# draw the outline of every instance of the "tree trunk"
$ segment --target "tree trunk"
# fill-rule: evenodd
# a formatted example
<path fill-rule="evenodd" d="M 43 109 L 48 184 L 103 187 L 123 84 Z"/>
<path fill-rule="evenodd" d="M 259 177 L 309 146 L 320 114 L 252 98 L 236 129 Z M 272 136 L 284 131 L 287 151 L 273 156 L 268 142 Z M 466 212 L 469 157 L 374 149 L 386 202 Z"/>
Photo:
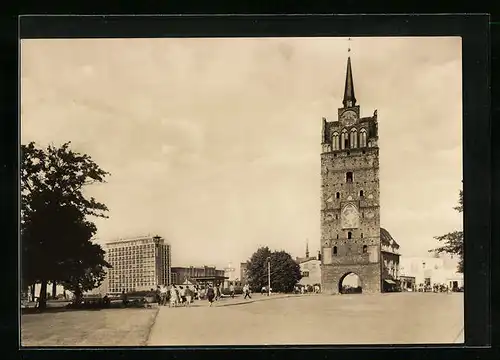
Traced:
<path fill-rule="evenodd" d="M 54 281 L 52 283 L 52 298 L 55 299 L 57 294 L 56 295 L 57 289 L 57 283 L 58 282 Z"/>
<path fill-rule="evenodd" d="M 31 286 L 31 301 L 34 301 L 35 299 L 35 290 L 36 282 L 34 282 Z"/>
<path fill-rule="evenodd" d="M 47 280 L 43 280 L 42 279 L 41 284 L 39 299 L 39 303 L 38 305 L 40 310 L 42 310 L 46 309 L 47 301 Z"/>
<path fill-rule="evenodd" d="M 80 288 L 77 288 L 74 292 L 74 303 L 79 305 L 81 302 L 83 297 L 83 293 Z"/>

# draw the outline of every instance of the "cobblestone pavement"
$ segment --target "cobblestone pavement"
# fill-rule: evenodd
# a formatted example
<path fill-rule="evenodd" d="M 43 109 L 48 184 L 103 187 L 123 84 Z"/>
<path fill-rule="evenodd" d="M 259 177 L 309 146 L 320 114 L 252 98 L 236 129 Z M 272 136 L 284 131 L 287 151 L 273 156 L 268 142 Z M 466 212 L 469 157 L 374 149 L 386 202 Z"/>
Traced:
<path fill-rule="evenodd" d="M 191 308 L 175 308 L 161 307 L 149 337 L 148 345 L 155 346 L 182 345 L 255 345 L 312 344 L 392 344 L 463 343 L 463 294 L 419 293 L 394 293 L 371 295 L 310 295 L 294 296 L 272 295 L 271 298 L 256 293 L 251 300 L 242 305 L 243 298 L 224 299 L 210 308 L 207 301 L 196 302 Z"/>

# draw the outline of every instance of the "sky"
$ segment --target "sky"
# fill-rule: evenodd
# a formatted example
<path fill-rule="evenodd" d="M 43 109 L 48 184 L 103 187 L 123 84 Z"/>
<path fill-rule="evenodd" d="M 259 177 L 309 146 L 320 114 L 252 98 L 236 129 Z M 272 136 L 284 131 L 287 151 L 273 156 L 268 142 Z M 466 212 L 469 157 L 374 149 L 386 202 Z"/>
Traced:
<path fill-rule="evenodd" d="M 109 219 L 96 219 L 98 242 L 104 243 L 118 238 L 158 233 L 172 245 L 173 266 L 205 265 L 235 266 L 248 259 L 259 246 L 288 251 L 293 256 L 304 256 L 307 238 L 311 254 L 316 254 L 320 244 L 320 185 L 321 119 L 335 120 L 342 102 L 349 43 L 356 97 L 362 116 L 371 116 L 377 108 L 379 126 L 381 206 L 381 226 L 387 229 L 400 245 L 402 256 L 428 256 L 428 250 L 437 245 L 433 237 L 462 227 L 462 217 L 455 210 L 462 178 L 462 113 L 461 38 L 429 38 L 341 38 L 99 39 L 65 39 L 23 40 L 21 47 L 21 143 L 35 141 L 39 146 L 58 145 L 71 140 L 73 150 L 89 154 L 96 163 L 111 174 L 104 184 L 92 185 L 85 192 L 109 206 Z"/>

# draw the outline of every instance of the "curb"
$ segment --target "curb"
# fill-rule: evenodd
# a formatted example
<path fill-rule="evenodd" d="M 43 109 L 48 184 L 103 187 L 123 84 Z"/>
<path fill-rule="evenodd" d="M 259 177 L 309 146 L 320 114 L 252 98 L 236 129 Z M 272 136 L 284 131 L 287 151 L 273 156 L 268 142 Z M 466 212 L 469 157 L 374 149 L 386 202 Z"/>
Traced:
<path fill-rule="evenodd" d="M 157 318 L 160 311 L 160 308 L 158 307 L 154 316 L 152 323 L 149 328 L 148 333 L 145 339 L 141 344 L 140 346 L 147 346 L 149 343 L 151 339 L 151 335 L 153 331 L 152 331 L 156 323 Z"/>
<path fill-rule="evenodd" d="M 244 305 L 256 302 L 263 301 L 275 300 L 279 299 L 283 299 L 293 297 L 297 297 L 301 295 L 289 294 L 291 295 L 280 296 L 274 297 L 258 298 L 251 300 L 243 302 L 240 302 L 225 304 L 218 305 L 217 307 L 234 306 L 240 305 Z"/>

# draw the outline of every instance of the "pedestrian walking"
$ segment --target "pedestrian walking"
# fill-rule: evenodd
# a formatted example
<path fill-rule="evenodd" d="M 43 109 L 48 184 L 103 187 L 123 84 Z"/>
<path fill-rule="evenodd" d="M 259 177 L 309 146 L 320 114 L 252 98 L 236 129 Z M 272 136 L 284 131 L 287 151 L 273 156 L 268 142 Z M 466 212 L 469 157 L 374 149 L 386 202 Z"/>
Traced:
<path fill-rule="evenodd" d="M 192 297 L 193 291 L 187 286 L 185 291 L 186 303 L 186 307 L 189 307 L 192 301 Z"/>
<path fill-rule="evenodd" d="M 170 290 L 170 307 L 176 307 L 178 303 L 178 292 L 175 286 L 176 285 L 172 285 L 171 289 Z"/>
<path fill-rule="evenodd" d="M 184 287 L 182 286 L 180 286 L 179 294 L 180 296 L 180 303 L 183 305 L 185 305 L 186 299 L 186 291 Z"/>
<path fill-rule="evenodd" d="M 213 287 L 211 286 L 213 285 L 209 285 L 208 289 L 207 290 L 207 297 L 210 305 L 209 306 L 211 307 L 215 297 L 215 292 Z"/>
<path fill-rule="evenodd" d="M 248 284 L 246 284 L 243 289 L 245 296 L 244 294 L 244 299 L 247 299 L 247 297 L 251 299 L 250 292 L 250 288 Z"/>
<path fill-rule="evenodd" d="M 121 296 L 122 303 L 125 308 L 128 304 L 128 298 L 126 293 L 125 290 L 123 290 Z"/>
<path fill-rule="evenodd" d="M 162 300 L 161 297 L 161 290 L 160 285 L 157 285 L 157 287 L 154 293 L 156 303 L 159 305 L 161 305 Z"/>
<path fill-rule="evenodd" d="M 159 305 L 165 306 L 167 303 L 167 296 L 168 290 L 166 286 L 162 286 L 160 289 L 160 301 Z"/>
<path fill-rule="evenodd" d="M 230 292 L 231 298 L 234 298 L 235 293 L 235 289 L 234 284 L 231 284 L 230 287 Z"/>

